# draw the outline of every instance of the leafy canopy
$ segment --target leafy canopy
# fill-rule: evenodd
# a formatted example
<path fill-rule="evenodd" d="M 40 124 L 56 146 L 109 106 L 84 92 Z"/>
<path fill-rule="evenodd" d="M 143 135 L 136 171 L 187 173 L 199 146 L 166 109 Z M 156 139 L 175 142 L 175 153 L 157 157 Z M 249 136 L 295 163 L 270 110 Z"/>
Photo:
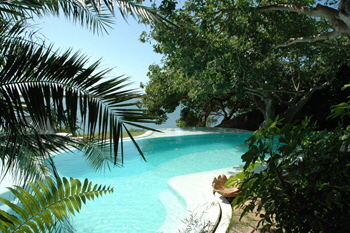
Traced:
<path fill-rule="evenodd" d="M 337 73 L 342 65 L 348 65 L 348 51 L 338 47 L 331 47 L 318 44 L 308 44 L 304 43 L 294 44 L 287 47 L 274 47 L 275 44 L 301 33 L 316 33 L 324 24 L 319 19 L 300 14 L 277 11 L 256 12 L 254 8 L 268 6 L 272 1 L 260 1 L 256 2 L 246 1 L 187 1 L 182 8 L 174 9 L 168 0 L 158 9 L 179 27 L 171 28 L 160 25 L 153 26 L 150 33 L 141 35 L 141 41 L 154 43 L 154 50 L 163 55 L 162 64 L 150 65 L 148 74 L 150 81 L 144 86 L 146 93 L 142 101 L 148 108 L 150 113 L 165 118 L 166 113 L 170 113 L 179 105 L 184 107 L 182 119 L 187 117 L 187 123 L 195 125 L 206 120 L 210 113 L 219 111 L 223 114 L 225 120 L 229 120 L 235 115 L 240 114 L 255 108 L 260 110 L 266 120 L 280 114 L 284 117 L 286 122 L 292 122 L 296 114 L 304 107 L 315 92 L 331 85 Z M 299 4 L 312 5 L 312 1 L 294 2 Z M 337 42 L 346 42 L 348 38 L 338 38 Z M 228 13 L 224 9 L 237 9 Z M 199 119 L 192 123 L 191 119 Z"/>

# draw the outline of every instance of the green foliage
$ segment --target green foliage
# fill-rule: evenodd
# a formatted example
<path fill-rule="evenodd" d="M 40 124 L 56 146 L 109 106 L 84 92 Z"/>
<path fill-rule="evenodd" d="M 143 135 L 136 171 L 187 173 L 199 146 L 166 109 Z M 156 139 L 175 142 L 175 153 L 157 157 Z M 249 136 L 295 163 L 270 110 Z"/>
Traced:
<path fill-rule="evenodd" d="M 346 102 L 343 102 L 339 104 L 335 105 L 331 107 L 331 113 L 328 117 L 328 119 L 341 118 L 341 119 L 347 116 L 348 118 L 350 115 L 350 101 Z M 350 86 L 350 84 L 346 84 L 345 86 L 344 84 L 343 90 L 349 88 Z M 350 98 L 350 96 L 347 97 Z"/>
<path fill-rule="evenodd" d="M 83 183 L 76 179 L 58 178 L 56 179 L 46 178 L 44 182 L 38 180 L 34 183 L 28 182 L 29 189 L 27 190 L 16 185 L 15 188 L 8 188 L 14 196 L 16 196 L 18 203 L 14 204 L 0 196 L 0 201 L 9 207 L 13 211 L 13 215 L 0 209 L 0 229 L 2 233 L 19 232 L 47 232 L 53 229 L 51 228 L 57 224 L 57 221 L 62 222 L 71 214 L 74 215 L 80 211 L 82 207 L 88 200 L 92 200 L 106 194 L 113 192 L 113 189 L 108 186 L 94 185 L 86 179 L 85 179 Z"/>
<path fill-rule="evenodd" d="M 177 119 L 176 122 L 177 127 L 207 127 L 205 119 L 204 121 L 205 115 L 205 114 L 198 109 L 191 109 L 188 107 L 184 107 L 181 111 L 180 115 L 180 119 Z"/>
<path fill-rule="evenodd" d="M 350 116 L 350 102 L 342 102 L 342 103 L 332 106 L 331 113 L 331 115 L 327 118 L 334 118 L 339 117 Z"/>
<path fill-rule="evenodd" d="M 224 6 L 226 3 L 215 1 L 187 1 L 182 9 L 177 9 L 167 16 L 170 20 L 178 25 L 178 28 L 170 28 L 158 26 L 153 28 L 151 33 L 142 35 L 142 42 L 155 41 L 158 43 L 154 45 L 155 51 L 164 55 L 162 66 L 158 65 L 151 65 L 148 74 L 150 81 L 145 87 L 146 94 L 142 100 L 149 111 L 157 116 L 164 117 L 166 113 L 170 113 L 179 105 L 184 107 L 183 114 L 180 124 L 188 126 L 205 125 L 210 112 L 221 112 L 225 119 L 229 120 L 236 111 L 250 108 L 251 104 L 243 96 L 236 98 L 238 94 L 235 84 L 239 80 L 235 74 L 235 68 L 233 68 L 237 61 L 235 60 L 234 47 L 237 41 L 230 38 L 228 35 L 217 30 L 219 22 L 215 21 L 215 17 L 213 11 L 220 6 Z M 185 117 L 185 115 L 192 115 L 194 118 Z M 192 112 L 187 111 L 186 108 L 190 108 Z M 163 7 L 167 8 L 166 3 Z"/>
<path fill-rule="evenodd" d="M 349 51 L 339 48 L 302 43 L 285 48 L 275 48 L 274 45 L 300 35 L 310 35 L 329 31 L 329 25 L 326 21 L 292 12 L 280 11 L 254 11 L 259 7 L 274 5 L 275 1 L 234 1 L 193 0 L 185 2 L 181 9 L 173 9 L 173 1 L 164 1 L 160 8 L 167 18 L 176 24 L 177 28 L 154 26 L 149 34 L 143 33 L 140 39 L 144 42 L 155 42 L 154 49 L 157 53 L 163 54 L 162 65 L 151 65 L 148 74 L 150 81 L 145 87 L 144 105 L 148 108 L 150 113 L 165 119 L 166 113 L 171 113 L 176 106 L 189 107 L 194 113 L 192 119 L 184 118 L 180 120 L 180 124 L 188 126 L 206 125 L 205 121 L 210 112 L 222 112 L 225 120 L 230 120 L 236 113 L 249 111 L 253 108 L 259 109 L 263 114 L 266 120 L 270 118 L 274 119 L 277 113 L 284 116 L 286 122 L 292 122 L 296 114 L 300 111 L 315 92 L 331 84 L 341 64 L 348 64 Z M 288 4 L 311 6 L 316 2 L 312 0 L 288 1 Z"/>
<path fill-rule="evenodd" d="M 241 187 L 241 185 L 243 181 L 246 177 L 248 173 L 255 172 L 255 170 L 254 169 L 259 166 L 261 166 L 261 164 L 260 163 L 256 163 L 254 164 L 250 164 L 248 168 L 238 173 L 233 176 L 230 176 L 225 184 L 226 187 L 233 187 L 231 186 L 237 187 Z"/>
<path fill-rule="evenodd" d="M 333 131 L 315 131 L 315 125 L 310 123 L 310 118 L 298 124 L 287 124 L 282 127 L 278 118 L 276 121 L 272 121 L 270 126 L 262 128 L 255 132 L 253 136 L 248 139 L 249 149 L 242 157 L 246 173 L 241 185 L 242 193 L 232 202 L 236 206 L 240 206 L 244 209 L 242 216 L 251 211 L 256 207 L 259 212 L 265 210 L 260 215 L 265 230 L 273 226 L 277 228 L 279 232 L 348 232 L 350 228 L 348 220 L 350 216 L 350 153 L 348 148 L 350 143 L 349 130 L 339 127 Z M 266 166 L 260 173 L 248 171 L 249 166 L 257 162 L 262 163 Z M 250 201 L 248 205 L 243 205 Z"/>

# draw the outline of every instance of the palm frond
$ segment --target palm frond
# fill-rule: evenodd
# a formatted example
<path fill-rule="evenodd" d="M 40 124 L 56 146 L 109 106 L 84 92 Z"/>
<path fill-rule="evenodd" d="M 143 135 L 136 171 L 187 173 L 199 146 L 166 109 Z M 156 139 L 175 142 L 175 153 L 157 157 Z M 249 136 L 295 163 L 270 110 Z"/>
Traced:
<path fill-rule="evenodd" d="M 24 35 L 27 31 L 27 26 L 24 20 L 19 20 L 15 22 L 9 21 L 3 21 L 0 25 L 0 37 L 2 41 L 7 39 L 10 38 L 14 38 L 23 37 L 23 33 Z"/>
<path fill-rule="evenodd" d="M 164 22 L 165 18 L 164 20 L 159 14 L 158 15 L 154 9 L 135 3 L 135 1 L 125 0 L 116 0 L 116 3 L 123 18 L 126 19 L 129 14 L 133 17 L 141 20 L 148 23 L 160 22 Z"/>
<path fill-rule="evenodd" d="M 25 20 L 33 18 L 35 16 L 41 17 L 49 15 L 59 16 L 62 13 L 66 18 L 74 23 L 79 23 L 80 25 L 89 29 L 96 33 L 106 32 L 112 27 L 114 14 L 108 11 L 108 7 L 104 4 L 98 11 L 91 3 L 85 4 L 85 2 L 77 1 L 55 0 L 46 0 L 4 1 L 0 0 L 0 20 L 6 22 L 10 21 L 14 22 L 20 20 Z"/>
<path fill-rule="evenodd" d="M 47 144 L 43 144 L 42 141 L 50 142 L 55 147 L 61 147 L 60 141 L 55 142 L 53 137 L 37 136 L 47 134 L 44 129 L 53 129 L 54 120 L 67 126 L 68 130 L 74 134 L 79 123 L 76 119 L 80 119 L 80 123 L 83 127 L 82 133 L 89 135 L 91 142 L 95 142 L 94 137 L 97 133 L 101 141 L 94 144 L 96 148 L 108 145 L 113 147 L 114 157 L 118 156 L 119 148 L 118 143 L 120 135 L 120 129 L 127 123 L 140 128 L 150 129 L 137 123 L 152 122 L 150 117 L 145 114 L 143 110 L 136 108 L 136 103 L 125 103 L 140 96 L 131 90 L 126 90 L 128 78 L 121 76 L 105 80 L 106 75 L 110 70 L 98 71 L 99 61 L 85 68 L 88 62 L 87 58 L 77 53 L 73 54 L 69 51 L 59 54 L 43 46 L 39 48 L 30 44 L 22 44 L 16 43 L 0 48 L 0 64 L 3 64 L 0 74 L 0 107 L 8 114 L 1 114 L 0 127 L 9 128 L 18 133 L 26 129 L 37 130 L 35 134 L 39 144 L 45 151 L 52 151 Z M 101 162 L 94 163 L 95 168 L 105 163 L 103 154 L 97 155 L 99 150 L 88 148 L 87 153 Z M 32 121 L 31 126 L 25 118 L 29 115 Z M 84 144 L 75 140 L 79 147 Z"/>
<path fill-rule="evenodd" d="M 12 132 L 5 132 L 2 129 L 0 136 L 0 177 L 4 177 L 8 174 L 10 174 L 15 184 L 24 184 L 25 181 L 32 181 L 37 179 L 41 179 L 48 175 L 52 174 L 58 176 L 54 162 L 52 160 L 52 156 L 59 153 L 71 151 L 73 148 L 84 152 L 85 159 L 95 171 L 103 172 L 106 169 L 111 169 L 110 164 L 113 160 L 113 153 L 110 153 L 110 142 L 106 142 L 104 147 L 97 145 L 95 139 L 76 138 L 67 136 L 63 136 L 55 134 L 39 133 L 34 130 L 28 132 L 24 130 L 16 133 Z M 116 161 L 115 164 L 119 166 L 120 161 Z"/>
<path fill-rule="evenodd" d="M 90 3 L 97 12 L 101 12 L 105 11 L 104 6 L 108 7 L 109 12 L 114 15 L 115 11 L 114 4 L 116 4 L 122 17 L 126 20 L 129 15 L 144 22 L 149 23 L 163 23 L 167 21 L 157 13 L 155 9 L 148 7 L 142 5 L 137 2 L 141 1 L 129 0 L 95 0 L 91 1 L 81 0 L 76 0 L 81 4 L 88 7 Z"/>
<path fill-rule="evenodd" d="M 7 21 L 3 20 L 2 21 L 0 25 L 0 39 L 2 46 L 7 46 L 8 44 L 21 43 L 30 43 L 34 45 L 39 46 L 43 44 L 43 40 L 41 36 L 42 35 L 38 35 L 38 30 L 35 26 L 28 24 L 27 20 L 21 19 L 20 19 L 15 21 L 11 20 Z M 11 56 L 8 54 L 1 54 L 4 56 Z"/>
<path fill-rule="evenodd" d="M 64 221 L 71 214 L 73 215 L 81 210 L 82 204 L 86 204 L 86 200 L 91 200 L 105 194 L 113 192 L 113 188 L 108 186 L 94 185 L 86 179 L 85 179 L 83 183 L 76 179 L 58 178 L 56 179 L 46 178 L 45 182 L 37 181 L 35 183 L 27 182 L 30 189 L 29 191 L 16 185 L 15 188 L 8 188 L 18 200 L 19 204 L 15 204 L 1 197 L 0 200 L 12 210 L 14 214 L 10 214 L 0 209 L 0 230 L 3 232 L 45 232 L 52 227 L 56 221 Z"/>
<path fill-rule="evenodd" d="M 138 4 L 134 1 L 126 0 L 95 0 L 91 1 L 83 0 L 75 0 L 71 1 L 63 0 L 36 0 L 14 1 L 8 1 L 0 0 L 0 19 L 7 21 L 14 21 L 32 18 L 34 15 L 40 17 L 51 15 L 57 16 L 62 14 L 71 21 L 89 29 L 96 33 L 108 33 L 108 30 L 111 29 L 115 15 L 115 10 L 114 5 L 116 4 L 123 18 L 126 20 L 128 15 L 129 15 L 145 23 L 163 23 L 168 21 L 162 17 L 152 8 Z"/>
<path fill-rule="evenodd" d="M 59 1 L 49 1 L 52 2 L 57 2 L 57 4 L 52 4 L 48 3 L 43 5 L 43 11 L 37 16 L 52 15 L 57 15 L 64 14 L 65 18 L 75 23 L 87 28 L 97 34 L 102 33 L 108 33 L 108 30 L 112 28 L 114 17 L 114 12 L 109 11 L 107 5 L 102 5 L 98 10 L 93 4 L 94 1 L 87 3 L 80 1 L 68 1 L 63 0 Z"/>
<path fill-rule="evenodd" d="M 22 130 L 18 132 L 12 131 L 9 132 L 4 129 L 0 130 L 0 171 L 1 177 L 5 177 L 9 172 L 14 179 L 14 183 L 19 184 L 27 180 L 31 181 L 32 180 L 40 179 L 49 174 L 56 173 L 54 165 L 51 161 L 51 155 L 58 152 L 69 151 L 71 147 L 78 148 L 87 147 L 84 144 L 63 136 L 52 134 L 39 134 L 34 130 L 29 131 L 22 128 Z"/>
<path fill-rule="evenodd" d="M 26 18 L 30 18 L 35 14 L 42 5 L 39 1 L 26 0 L 22 1 L 14 1 L 0 0 L 0 17 L 1 21 L 15 21 Z"/>

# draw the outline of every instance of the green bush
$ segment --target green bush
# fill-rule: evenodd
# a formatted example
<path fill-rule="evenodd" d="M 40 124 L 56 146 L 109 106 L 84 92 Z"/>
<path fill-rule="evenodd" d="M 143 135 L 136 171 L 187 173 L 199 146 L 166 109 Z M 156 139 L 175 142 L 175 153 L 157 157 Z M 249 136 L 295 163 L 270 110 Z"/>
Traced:
<path fill-rule="evenodd" d="M 249 212 L 258 210 L 262 219 L 259 224 L 263 224 L 266 231 L 273 226 L 277 228 L 277 232 L 350 232 L 350 148 L 349 128 L 339 127 L 332 131 L 316 131 L 315 125 L 311 125 L 308 118 L 299 124 L 288 124 L 283 126 L 278 119 L 268 126 L 258 130 L 248 139 L 249 149 L 242 157 L 244 163 L 244 177 L 240 187 L 244 191 L 233 201 L 233 205 L 244 208 L 241 218 Z M 249 167 L 255 163 L 261 163 L 266 164 L 259 173 Z"/>

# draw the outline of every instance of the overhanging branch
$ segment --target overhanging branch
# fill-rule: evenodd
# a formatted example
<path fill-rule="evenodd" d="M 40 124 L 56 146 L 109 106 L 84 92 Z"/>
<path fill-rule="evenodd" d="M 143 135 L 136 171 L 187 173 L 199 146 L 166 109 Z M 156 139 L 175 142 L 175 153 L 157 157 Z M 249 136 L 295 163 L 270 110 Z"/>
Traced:
<path fill-rule="evenodd" d="M 337 37 L 350 35 L 350 2 L 345 0 L 341 0 L 339 4 L 339 10 L 326 6 L 319 4 L 315 7 L 310 7 L 300 6 L 288 4 L 278 4 L 253 8 L 254 12 L 277 11 L 281 11 L 294 12 L 299 14 L 306 15 L 312 17 L 318 17 L 326 19 L 333 25 L 329 32 L 316 34 L 308 36 L 291 38 L 285 42 L 275 45 L 276 48 L 285 47 L 297 43 L 311 43 L 315 42 L 328 41 L 337 38 Z M 243 11 L 242 9 L 234 8 L 230 8 L 228 9 L 222 9 L 216 12 L 216 14 L 224 14 L 237 13 Z"/>
<path fill-rule="evenodd" d="M 325 18 L 329 20 L 333 23 L 339 13 L 339 11 L 333 8 L 326 6 L 318 4 L 317 5 L 316 7 L 307 7 L 288 4 L 278 4 L 274 5 L 266 6 L 256 8 L 257 11 L 262 11 L 260 12 L 267 11 L 281 11 L 296 12 L 296 13 L 314 17 L 318 17 Z"/>
<path fill-rule="evenodd" d="M 289 40 L 284 43 L 279 44 L 275 45 L 276 48 L 285 47 L 286 47 L 292 44 L 309 42 L 311 43 L 321 41 L 328 41 L 336 38 L 342 34 L 338 31 L 334 30 L 332 32 L 310 36 L 294 38 L 290 38 Z"/>
<path fill-rule="evenodd" d="M 314 43 L 316 43 L 316 44 L 328 47 L 334 47 L 344 49 L 350 49 L 350 45 L 340 44 L 331 43 L 319 41 L 318 41 Z"/>

